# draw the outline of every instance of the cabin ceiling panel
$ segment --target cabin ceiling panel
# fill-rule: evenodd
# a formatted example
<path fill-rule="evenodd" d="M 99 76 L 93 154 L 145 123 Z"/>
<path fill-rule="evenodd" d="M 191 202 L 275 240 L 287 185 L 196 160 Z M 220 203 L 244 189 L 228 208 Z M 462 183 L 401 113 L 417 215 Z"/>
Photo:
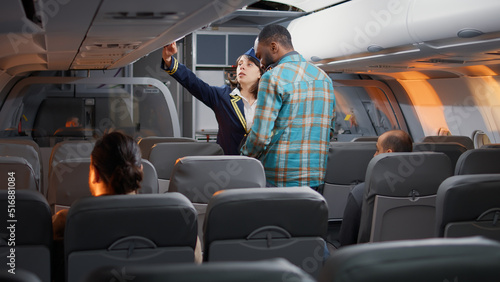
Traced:
<path fill-rule="evenodd" d="M 21 0 L 2 0 L 2 7 L 0 10 L 0 18 L 2 22 L 0 26 L 0 34 L 13 33 L 31 33 L 40 31 L 40 29 L 36 27 L 36 24 L 26 18 L 22 2 Z"/>
<path fill-rule="evenodd" d="M 346 0 L 272 0 L 272 2 L 275 2 L 296 7 L 306 12 L 310 12 L 314 11 L 333 5 L 337 4 L 341 2 L 344 2 Z"/>

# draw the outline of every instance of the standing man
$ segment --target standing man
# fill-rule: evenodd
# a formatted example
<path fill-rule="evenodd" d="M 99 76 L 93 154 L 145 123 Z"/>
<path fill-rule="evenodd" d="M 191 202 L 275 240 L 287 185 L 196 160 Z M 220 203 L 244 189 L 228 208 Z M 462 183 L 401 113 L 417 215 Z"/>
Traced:
<path fill-rule="evenodd" d="M 307 186 L 316 189 L 324 182 L 329 145 L 334 126 L 334 118 L 335 100 L 332 81 L 322 70 L 306 61 L 293 47 L 290 34 L 285 27 L 278 25 L 268 25 L 260 33 L 255 44 L 256 56 L 261 60 L 261 64 L 267 71 L 261 78 L 259 85 L 258 97 L 253 126 L 241 151 L 245 155 L 257 158 L 261 161 L 264 167 L 268 184 L 272 186 Z"/>

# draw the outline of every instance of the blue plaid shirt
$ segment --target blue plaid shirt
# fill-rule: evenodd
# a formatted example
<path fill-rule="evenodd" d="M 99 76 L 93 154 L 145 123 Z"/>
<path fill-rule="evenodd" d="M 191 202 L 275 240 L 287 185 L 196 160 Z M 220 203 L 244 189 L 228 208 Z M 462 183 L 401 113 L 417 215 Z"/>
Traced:
<path fill-rule="evenodd" d="M 331 79 L 320 69 L 309 63 L 297 52 L 289 52 L 273 68 L 264 74 L 260 80 L 256 112 L 253 126 L 241 151 L 245 155 L 258 158 L 264 166 L 268 183 L 277 186 L 305 186 L 314 187 L 324 183 L 324 178 L 331 134 L 334 127 L 334 120 L 335 98 Z"/>

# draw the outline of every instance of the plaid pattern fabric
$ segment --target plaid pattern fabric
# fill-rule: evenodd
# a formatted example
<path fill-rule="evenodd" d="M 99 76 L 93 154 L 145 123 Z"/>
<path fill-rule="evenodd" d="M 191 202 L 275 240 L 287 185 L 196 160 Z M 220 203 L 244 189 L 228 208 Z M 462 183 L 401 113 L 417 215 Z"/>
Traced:
<path fill-rule="evenodd" d="M 257 158 L 263 163 L 268 183 L 277 186 L 308 186 L 313 187 L 324 183 L 331 130 L 334 126 L 334 118 L 335 98 L 331 79 L 320 69 L 306 61 L 300 54 L 294 52 L 284 56 L 276 66 L 264 74 L 260 80 L 256 112 L 253 125 L 241 154 Z"/>

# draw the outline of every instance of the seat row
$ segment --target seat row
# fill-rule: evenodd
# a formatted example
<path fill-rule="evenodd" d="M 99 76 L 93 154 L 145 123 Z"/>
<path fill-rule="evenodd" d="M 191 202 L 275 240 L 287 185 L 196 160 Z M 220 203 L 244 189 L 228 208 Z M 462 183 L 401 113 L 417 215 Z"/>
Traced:
<path fill-rule="evenodd" d="M 458 281 L 481 281 L 472 278 L 498 276 L 498 269 L 500 245 L 484 239 L 436 240 L 419 240 L 363 244 L 343 248 L 334 253 L 331 259 L 323 267 L 328 209 L 324 198 L 318 193 L 307 187 L 291 188 L 248 188 L 225 190 L 213 196 L 209 201 L 204 222 L 204 260 L 209 262 L 252 261 L 279 257 L 286 259 L 303 271 L 322 281 L 366 281 L 365 271 L 371 274 L 371 281 L 393 281 L 416 270 L 413 261 L 430 269 L 433 263 L 449 267 L 435 269 L 429 274 L 413 274 L 419 277 L 437 277 L 457 271 L 455 275 L 463 278 Z M 69 210 L 64 241 L 64 258 L 66 265 L 66 281 L 82 281 L 91 274 L 100 275 L 121 274 L 125 268 L 128 274 L 151 275 L 159 271 L 159 275 L 166 275 L 161 270 L 173 263 L 188 263 L 193 264 L 197 233 L 197 212 L 191 202 L 182 194 L 173 192 L 159 195 L 121 195 L 80 199 Z M 50 281 L 52 253 L 52 232 L 49 207 L 44 197 L 35 191 L 21 190 L 15 193 L 15 269 L 30 271 L 44 281 Z M 500 177 L 496 175 L 473 175 L 474 178 L 488 179 L 487 186 L 495 195 L 485 195 L 482 188 L 454 180 L 465 176 L 454 176 L 442 182 L 436 203 L 446 203 L 446 198 L 457 199 L 459 195 L 468 199 L 473 188 L 477 194 L 490 199 L 491 204 L 498 206 Z M 449 212 L 444 205 L 443 220 L 436 224 L 439 233 L 444 226 L 444 236 L 453 235 L 454 230 L 459 230 L 459 237 L 478 233 L 463 233 L 465 229 L 445 223 L 446 218 L 452 217 L 455 222 L 459 220 L 454 208 Z M 0 248 L 1 257 L 7 258 L 11 252 L 7 233 Z M 8 206 L 8 191 L 0 191 L 0 205 Z M 455 194 L 450 194 L 450 189 L 446 189 L 446 182 L 458 183 Z M 492 231 L 486 220 L 481 219 L 478 227 Z M 8 225 L 7 213 L 0 213 L 0 222 Z M 3 274 L 9 269 L 9 263 L 0 265 L 0 270 Z M 405 265 L 402 269 L 396 268 L 392 264 L 396 261 Z M 140 269 L 145 265 L 151 265 L 152 273 Z M 465 224 L 478 228 L 474 218 Z M 473 272 L 474 266 L 487 272 Z M 397 279 L 388 279 L 390 273 Z M 110 270 L 102 272 L 104 265 Z M 221 268 L 232 266 L 221 264 Z M 459 258 L 458 262 L 450 256 Z"/>
<path fill-rule="evenodd" d="M 71 206 L 67 218 L 64 239 L 64 259 L 66 267 L 66 281 L 78 281 L 100 267 L 112 265 L 119 269 L 143 264 L 193 262 L 198 233 L 198 215 L 191 201 L 180 193 L 173 192 L 164 194 L 120 195 L 100 197 L 91 197 L 80 199 Z M 268 258 L 283 257 L 312 275 L 317 276 L 323 263 L 327 225 L 327 207 L 324 198 L 317 192 L 307 187 L 290 188 L 249 188 L 224 190 L 210 199 L 204 224 L 204 261 L 260 260 Z M 39 192 L 28 190 L 18 190 L 15 195 L 15 267 L 33 272 L 44 281 L 51 281 L 50 263 L 52 254 L 52 229 L 51 214 L 47 201 Z M 5 207 L 8 203 L 8 191 L 0 191 L 0 203 Z M 8 236 L 0 248 L 0 253 L 9 255 Z M 7 224 L 8 220 L 6 213 L 0 213 L 1 224 Z M 8 264 L 1 264 L 0 271 L 7 271 Z"/>
<path fill-rule="evenodd" d="M 370 141 L 365 142 L 334 142 L 330 143 L 329 154 L 323 194 L 329 204 L 329 217 L 330 221 L 341 221 L 349 193 L 355 185 L 365 181 L 369 164 L 372 160 L 376 149 L 376 142 Z M 500 156 L 500 148 L 476 149 L 465 150 L 465 147 L 457 143 L 449 142 L 444 143 L 414 143 L 414 152 L 439 152 L 445 154 L 450 160 L 451 168 L 437 168 L 441 170 L 451 169 L 450 174 L 458 175 L 488 173 L 500 173 L 500 166 L 496 165 L 497 161 Z M 429 173 L 434 174 L 431 170 Z"/>

